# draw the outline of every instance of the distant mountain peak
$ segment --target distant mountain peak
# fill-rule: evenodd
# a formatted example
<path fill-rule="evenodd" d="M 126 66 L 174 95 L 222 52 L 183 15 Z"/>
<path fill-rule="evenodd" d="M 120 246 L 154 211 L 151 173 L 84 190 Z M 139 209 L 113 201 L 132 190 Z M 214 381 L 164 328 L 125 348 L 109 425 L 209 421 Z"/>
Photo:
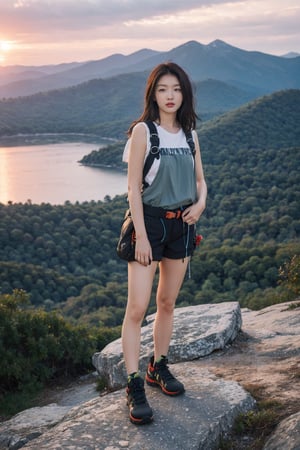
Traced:
<path fill-rule="evenodd" d="M 227 47 L 229 46 L 226 42 L 219 39 L 217 39 L 213 41 L 208 44 L 208 46 L 215 47 L 222 47 L 226 46 Z"/>
<path fill-rule="evenodd" d="M 230 45 L 226 43 L 226 42 L 219 39 L 216 39 L 208 44 L 206 47 L 209 49 L 216 49 L 224 52 L 225 51 L 236 49 L 236 47 Z"/>
<path fill-rule="evenodd" d="M 129 57 L 135 55 L 133 56 L 137 56 L 146 55 L 144 56 L 148 57 L 152 55 L 162 53 L 159 51 L 154 50 L 147 48 L 143 48 L 141 49 L 136 51 L 128 55 Z"/>
<path fill-rule="evenodd" d="M 229 47 L 230 48 L 231 46 L 225 42 L 219 39 L 217 39 L 213 41 L 206 45 L 202 44 L 195 40 L 191 40 L 175 48 L 189 48 L 193 47 L 197 48 L 202 47 L 208 47 L 227 48 Z"/>
<path fill-rule="evenodd" d="M 282 55 L 282 57 L 287 58 L 295 58 L 300 56 L 300 54 L 296 52 L 289 52 L 289 53 Z"/>
<path fill-rule="evenodd" d="M 203 45 L 197 41 L 195 40 L 191 40 L 179 46 L 174 48 L 173 50 L 182 49 L 187 49 L 203 47 Z"/>
<path fill-rule="evenodd" d="M 191 41 L 187 41 L 185 44 L 181 45 L 184 46 L 197 45 L 197 46 L 201 45 L 198 41 L 194 40 L 189 40 Z"/>

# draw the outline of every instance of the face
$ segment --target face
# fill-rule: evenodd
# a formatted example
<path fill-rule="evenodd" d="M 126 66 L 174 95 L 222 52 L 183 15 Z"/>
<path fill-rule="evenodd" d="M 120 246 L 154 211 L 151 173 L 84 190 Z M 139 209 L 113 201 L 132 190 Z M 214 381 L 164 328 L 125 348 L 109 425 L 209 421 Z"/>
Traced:
<path fill-rule="evenodd" d="M 155 99 L 160 110 L 169 113 L 175 113 L 180 107 L 182 103 L 183 98 L 179 81 L 176 76 L 169 74 L 162 76 L 158 81 L 155 91 Z"/>

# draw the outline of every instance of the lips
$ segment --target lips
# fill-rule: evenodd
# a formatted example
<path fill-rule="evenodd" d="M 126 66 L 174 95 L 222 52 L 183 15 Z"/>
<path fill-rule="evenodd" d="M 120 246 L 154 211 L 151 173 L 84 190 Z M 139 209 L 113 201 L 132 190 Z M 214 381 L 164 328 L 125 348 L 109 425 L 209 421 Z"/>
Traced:
<path fill-rule="evenodd" d="M 175 103 L 167 103 L 166 106 L 169 107 L 174 107 L 175 105 Z"/>

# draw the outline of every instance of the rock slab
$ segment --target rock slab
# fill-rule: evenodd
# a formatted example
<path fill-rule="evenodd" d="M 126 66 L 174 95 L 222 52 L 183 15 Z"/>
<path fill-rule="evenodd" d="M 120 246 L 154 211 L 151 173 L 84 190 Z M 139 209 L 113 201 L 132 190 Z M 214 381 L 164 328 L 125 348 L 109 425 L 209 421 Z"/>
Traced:
<path fill-rule="evenodd" d="M 229 343 L 234 340 L 242 325 L 242 319 L 240 307 L 238 302 L 223 302 L 225 303 L 192 306 L 175 309 L 174 316 L 174 330 L 170 345 L 168 357 L 170 363 L 189 361 L 208 355 L 214 351 L 222 349 Z M 124 386 L 126 382 L 126 375 L 125 364 L 122 351 L 121 338 L 107 345 L 101 352 L 94 354 L 92 360 L 95 367 L 100 377 L 105 380 L 109 388 L 118 389 Z M 153 354 L 153 344 L 152 331 L 155 314 L 146 317 L 147 326 L 142 327 L 141 336 L 140 370 L 144 371 L 150 356 Z"/>
<path fill-rule="evenodd" d="M 38 437 L 50 427 L 54 426 L 61 421 L 70 408 L 66 406 L 60 406 L 56 404 L 50 404 L 43 407 L 34 407 L 19 413 L 9 420 L 0 425 L 0 450 L 7 449 L 15 450 L 21 448 L 29 441 Z"/>
<path fill-rule="evenodd" d="M 159 389 L 146 387 L 147 397 L 154 411 L 154 421 L 150 425 L 136 426 L 129 422 L 124 389 L 120 390 L 92 400 L 69 411 L 61 422 L 53 428 L 23 447 L 32 450 L 48 449 L 55 450 L 61 449 L 68 450 L 80 449 L 89 450 L 119 450 L 123 449 L 138 450 L 213 450 L 218 448 L 219 439 L 221 435 L 229 431 L 237 414 L 248 411 L 254 407 L 254 400 L 238 383 L 224 380 L 212 375 L 208 370 L 202 369 L 191 362 L 185 362 L 172 366 L 172 370 L 179 379 L 185 380 L 186 388 L 185 394 L 179 397 L 171 398 L 163 394 Z"/>

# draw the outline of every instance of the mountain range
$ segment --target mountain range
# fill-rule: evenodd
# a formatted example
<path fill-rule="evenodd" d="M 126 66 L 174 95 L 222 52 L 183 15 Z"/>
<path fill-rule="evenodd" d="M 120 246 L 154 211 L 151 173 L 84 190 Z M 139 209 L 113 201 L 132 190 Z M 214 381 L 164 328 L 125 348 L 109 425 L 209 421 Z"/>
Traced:
<path fill-rule="evenodd" d="M 300 57 L 289 58 L 272 56 L 257 52 L 250 52 L 239 49 L 217 40 L 208 45 L 204 45 L 191 41 L 168 52 L 158 52 L 151 50 L 141 50 L 128 56 L 114 55 L 98 61 L 23 68 L 19 66 L 1 68 L 0 77 L 3 81 L 13 69 L 15 80 L 9 87 L 17 98 L 8 95 L 8 85 L 0 86 L 5 96 L 0 102 L 0 136 L 39 133 L 84 133 L 124 139 L 124 133 L 132 120 L 139 116 L 142 110 L 143 93 L 146 79 L 151 68 L 159 62 L 169 60 L 176 61 L 186 69 L 192 79 L 195 92 L 197 112 L 204 121 L 234 109 L 264 95 L 283 90 L 300 89 Z M 33 78 L 16 81 L 25 74 Z M 27 96 L 29 89 L 41 91 Z M 69 86 L 62 87 L 63 83 Z"/>
<path fill-rule="evenodd" d="M 207 45 L 194 41 L 190 41 L 173 49 L 164 52 L 147 49 L 140 50 L 127 56 L 120 54 L 114 54 L 103 59 L 78 63 L 68 63 L 56 65 L 36 66 L 14 66 L 0 67 L 0 97 L 7 98 L 31 95 L 35 93 L 70 87 L 94 79 L 105 79 L 128 73 L 149 72 L 152 67 L 159 63 L 169 60 L 176 62 L 186 69 L 193 81 L 197 82 L 212 79 L 224 82 L 255 96 L 283 89 L 300 88 L 300 56 L 291 55 L 277 56 L 267 54 L 256 51 L 246 51 L 228 44 L 220 40 L 216 40 Z"/>

